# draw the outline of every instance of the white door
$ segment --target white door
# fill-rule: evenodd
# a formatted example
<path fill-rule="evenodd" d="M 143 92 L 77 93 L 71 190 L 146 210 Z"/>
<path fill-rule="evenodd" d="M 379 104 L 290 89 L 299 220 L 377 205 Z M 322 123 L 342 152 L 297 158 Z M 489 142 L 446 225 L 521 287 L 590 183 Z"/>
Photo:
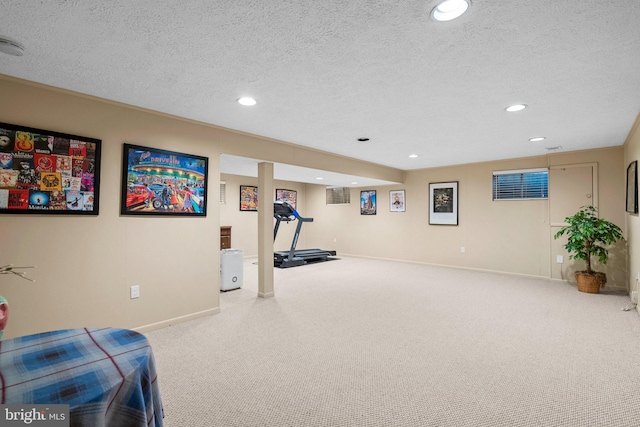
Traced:
<path fill-rule="evenodd" d="M 597 164 L 582 164 L 580 165 L 568 165 L 551 167 L 549 171 L 549 197 L 551 252 L 551 277 L 553 278 L 573 281 L 573 272 L 583 268 L 584 263 L 569 260 L 569 254 L 563 247 L 566 242 L 566 235 L 556 240 L 552 237 L 565 225 L 564 219 L 574 214 L 583 206 L 592 205 L 597 207 L 597 186 L 594 181 L 597 177 Z"/>

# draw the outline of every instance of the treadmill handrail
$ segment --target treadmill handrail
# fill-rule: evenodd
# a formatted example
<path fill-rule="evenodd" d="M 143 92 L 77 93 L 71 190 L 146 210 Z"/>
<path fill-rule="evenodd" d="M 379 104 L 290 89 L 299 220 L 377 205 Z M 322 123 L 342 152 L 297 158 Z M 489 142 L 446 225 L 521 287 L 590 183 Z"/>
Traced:
<path fill-rule="evenodd" d="M 277 221 L 274 228 L 274 242 L 279 228 L 279 226 L 281 221 L 291 221 L 292 214 L 298 222 L 294 235 L 287 259 L 290 261 L 295 257 L 295 250 L 303 222 L 313 222 L 313 218 L 308 218 L 302 217 L 292 205 L 287 201 L 274 201 L 274 217 Z"/>
<path fill-rule="evenodd" d="M 310 218 L 302 217 L 292 205 L 286 201 L 274 201 L 274 217 L 277 221 L 274 227 L 274 241 L 275 241 L 279 227 L 281 221 L 289 222 L 297 219 L 298 221 L 290 249 L 287 251 L 274 252 L 274 262 L 275 266 L 283 268 L 288 267 L 293 267 L 306 264 L 308 259 L 320 260 L 319 259 L 325 260 L 330 256 L 335 256 L 337 252 L 318 249 L 308 249 L 296 250 L 296 248 L 302 225 L 305 222 L 313 222 L 315 218 Z"/>

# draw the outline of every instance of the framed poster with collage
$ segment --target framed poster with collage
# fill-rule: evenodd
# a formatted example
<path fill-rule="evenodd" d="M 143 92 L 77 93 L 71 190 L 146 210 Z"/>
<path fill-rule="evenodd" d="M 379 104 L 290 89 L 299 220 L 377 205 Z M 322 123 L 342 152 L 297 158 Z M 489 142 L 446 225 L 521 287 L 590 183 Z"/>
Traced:
<path fill-rule="evenodd" d="M 295 210 L 297 206 L 297 191 L 293 190 L 281 189 L 276 189 L 276 201 L 286 201 L 290 203 L 293 207 Z"/>
<path fill-rule="evenodd" d="M 258 212 L 258 186 L 240 185 L 240 211 L 249 211 Z"/>
<path fill-rule="evenodd" d="M 53 214 L 98 215 L 101 140 L 5 123 L 0 123 L 0 213 L 9 214 Z"/>

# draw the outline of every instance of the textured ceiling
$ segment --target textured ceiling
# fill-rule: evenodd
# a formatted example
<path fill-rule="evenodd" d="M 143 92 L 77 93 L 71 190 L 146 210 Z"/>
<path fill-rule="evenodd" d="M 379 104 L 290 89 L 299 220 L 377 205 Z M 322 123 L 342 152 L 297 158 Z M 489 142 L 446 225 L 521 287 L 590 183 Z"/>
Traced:
<path fill-rule="evenodd" d="M 0 73 L 29 80 L 405 170 L 546 154 L 546 147 L 561 146 L 563 151 L 622 145 L 640 109 L 640 0 L 473 0 L 468 12 L 457 20 L 438 24 L 428 17 L 437 0 L 272 0 L 151 0 L 56 0 L 0 0 L 0 36 L 12 38 L 26 47 L 24 57 L 0 56 Z M 242 107 L 234 101 L 241 96 L 253 96 L 259 101 L 255 107 Z M 514 103 L 525 103 L 530 107 L 519 113 L 506 113 L 503 108 Z M 528 142 L 534 136 L 547 136 L 545 142 Z M 371 138 L 366 144 L 356 140 L 361 137 Z"/>

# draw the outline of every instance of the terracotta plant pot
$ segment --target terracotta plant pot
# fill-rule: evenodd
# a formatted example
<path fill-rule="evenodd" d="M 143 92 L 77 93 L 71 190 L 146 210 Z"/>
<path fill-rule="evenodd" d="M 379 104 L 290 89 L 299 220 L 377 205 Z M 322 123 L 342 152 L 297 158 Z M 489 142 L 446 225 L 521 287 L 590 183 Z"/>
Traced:
<path fill-rule="evenodd" d="M 575 276 L 579 292 L 591 293 L 598 294 L 600 290 L 606 283 L 606 277 L 605 273 L 597 272 L 592 273 L 594 274 L 589 274 L 584 271 L 575 271 Z"/>

